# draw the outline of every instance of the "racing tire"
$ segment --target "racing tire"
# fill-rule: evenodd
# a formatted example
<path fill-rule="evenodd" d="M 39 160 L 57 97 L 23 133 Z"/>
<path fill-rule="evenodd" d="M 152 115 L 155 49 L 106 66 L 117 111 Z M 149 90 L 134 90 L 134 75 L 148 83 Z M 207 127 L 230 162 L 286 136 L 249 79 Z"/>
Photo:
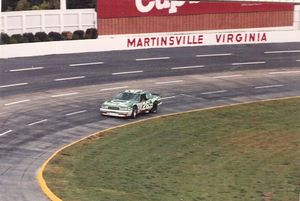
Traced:
<path fill-rule="evenodd" d="M 150 111 L 152 113 L 157 113 L 158 109 L 158 105 L 156 101 L 153 105 L 153 106 Z"/>
<path fill-rule="evenodd" d="M 136 118 L 138 111 L 137 106 L 134 106 L 132 110 L 131 118 L 134 119 Z"/>

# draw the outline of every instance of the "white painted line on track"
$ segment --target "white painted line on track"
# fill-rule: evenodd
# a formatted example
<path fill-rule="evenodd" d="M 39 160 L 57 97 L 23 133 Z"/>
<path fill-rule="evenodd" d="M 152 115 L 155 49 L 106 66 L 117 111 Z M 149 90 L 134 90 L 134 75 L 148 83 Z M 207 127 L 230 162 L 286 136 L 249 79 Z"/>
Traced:
<path fill-rule="evenodd" d="M 216 79 L 229 78 L 240 77 L 244 76 L 241 74 L 236 74 L 232 75 L 228 75 L 218 76 L 211 77 Z"/>
<path fill-rule="evenodd" d="M 179 83 L 183 82 L 183 80 L 174 80 L 172 81 L 158 82 L 154 83 L 158 85 L 168 84 Z"/>
<path fill-rule="evenodd" d="M 77 92 L 71 92 L 73 93 L 69 93 L 61 94 L 53 95 L 50 97 L 54 98 L 68 96 L 76 95 L 80 93 Z"/>
<path fill-rule="evenodd" d="M 266 54 L 272 54 L 287 53 L 300 53 L 300 50 L 284 50 L 280 51 L 269 51 L 263 52 Z"/>
<path fill-rule="evenodd" d="M 281 74 L 289 74 L 300 73 L 300 71 L 279 71 L 275 72 L 270 72 L 268 73 L 272 75 Z"/>
<path fill-rule="evenodd" d="M 5 106 L 9 106 L 18 104 L 26 102 L 29 102 L 31 100 L 27 99 L 26 100 L 22 100 L 9 103 L 4 104 Z"/>
<path fill-rule="evenodd" d="M 143 71 L 129 71 L 125 72 L 120 72 L 112 73 L 112 75 L 119 75 L 130 74 L 143 73 Z"/>
<path fill-rule="evenodd" d="M 14 130 L 9 130 L 5 132 L 0 134 L 0 136 L 3 136 L 12 132 Z"/>
<path fill-rule="evenodd" d="M 107 88 L 106 88 L 99 90 L 102 91 L 107 91 L 116 90 L 128 88 L 128 86 L 123 86 L 119 87 Z"/>
<path fill-rule="evenodd" d="M 226 56 L 230 56 L 234 54 L 231 53 L 223 53 L 219 54 L 210 54 L 200 55 L 196 55 L 196 57 L 211 57 Z"/>
<path fill-rule="evenodd" d="M 16 72 L 27 71 L 40 70 L 45 68 L 43 67 L 31 67 L 29 68 L 14 69 L 8 71 L 10 72 Z"/>
<path fill-rule="evenodd" d="M 73 64 L 69 64 L 70 67 L 85 66 L 97 65 L 104 64 L 104 62 L 91 62 L 89 63 L 81 63 Z"/>
<path fill-rule="evenodd" d="M 300 60 L 297 60 L 295 61 L 300 62 Z"/>
<path fill-rule="evenodd" d="M 267 62 L 264 61 L 259 61 L 255 62 L 244 62 L 236 63 L 232 63 L 232 65 L 250 65 L 259 64 L 263 64 Z"/>
<path fill-rule="evenodd" d="M 154 58 L 144 58 L 134 59 L 137 61 L 144 61 L 159 60 L 163 60 L 170 59 L 170 57 L 156 57 Z"/>
<path fill-rule="evenodd" d="M 213 91 L 207 92 L 203 92 L 200 94 L 207 95 L 214 94 L 223 93 L 227 92 L 227 90 L 221 90 L 217 91 Z"/>
<path fill-rule="evenodd" d="M 48 119 L 45 119 L 41 120 L 28 124 L 28 126 L 31 126 L 43 123 L 48 121 Z"/>
<path fill-rule="evenodd" d="M 55 81 L 64 81 L 71 80 L 82 79 L 86 77 L 84 76 L 77 76 L 75 77 L 61 78 L 55 79 Z"/>
<path fill-rule="evenodd" d="M 206 67 L 203 65 L 202 65 L 198 65 L 194 66 L 190 66 L 176 67 L 170 68 L 173 70 L 189 69 L 202 68 Z"/>
<path fill-rule="evenodd" d="M 272 85 L 258 86 L 254 88 L 256 89 L 260 89 L 273 88 L 282 87 L 286 85 L 280 85 L 282 84 L 278 85 Z"/>
<path fill-rule="evenodd" d="M 162 97 L 161 100 L 173 99 L 177 97 L 175 96 L 171 96 L 167 97 Z"/>
<path fill-rule="evenodd" d="M 79 111 L 66 114 L 64 115 L 67 116 L 72 116 L 78 114 L 84 113 L 88 111 L 86 110 L 83 110 Z"/>
<path fill-rule="evenodd" d="M 4 85 L 0 86 L 0 88 L 6 88 L 10 87 L 21 86 L 28 85 L 28 83 L 18 83 L 16 84 Z"/>

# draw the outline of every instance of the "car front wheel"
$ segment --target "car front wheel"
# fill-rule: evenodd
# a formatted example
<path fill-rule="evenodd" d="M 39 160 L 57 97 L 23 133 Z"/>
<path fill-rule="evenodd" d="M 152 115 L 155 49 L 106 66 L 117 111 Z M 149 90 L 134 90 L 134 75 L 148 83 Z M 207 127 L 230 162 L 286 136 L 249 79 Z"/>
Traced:
<path fill-rule="evenodd" d="M 131 118 L 134 119 L 136 118 L 138 110 L 136 106 L 134 106 L 132 110 Z"/>

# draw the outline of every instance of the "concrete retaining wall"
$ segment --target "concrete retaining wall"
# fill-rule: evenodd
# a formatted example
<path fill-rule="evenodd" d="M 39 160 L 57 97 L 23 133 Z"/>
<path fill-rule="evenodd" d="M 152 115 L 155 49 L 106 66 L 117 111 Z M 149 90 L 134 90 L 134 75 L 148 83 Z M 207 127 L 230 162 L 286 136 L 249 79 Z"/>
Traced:
<path fill-rule="evenodd" d="M 33 56 L 57 54 L 62 54 L 105 51 L 141 49 L 152 48 L 177 47 L 197 46 L 218 45 L 247 44 L 272 43 L 295 42 L 300 42 L 300 31 L 289 30 L 288 26 L 285 30 L 233 30 L 197 32 L 175 33 L 144 34 L 128 35 L 101 36 L 97 39 L 90 40 L 70 41 L 49 42 L 6 45 L 0 45 L 0 58 L 24 57 L 29 56 Z"/>

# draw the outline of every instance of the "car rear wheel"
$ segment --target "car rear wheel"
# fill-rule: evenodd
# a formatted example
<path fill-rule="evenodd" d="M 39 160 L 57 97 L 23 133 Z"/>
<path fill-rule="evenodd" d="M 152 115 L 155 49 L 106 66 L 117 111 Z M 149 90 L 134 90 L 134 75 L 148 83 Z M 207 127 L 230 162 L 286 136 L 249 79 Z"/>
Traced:
<path fill-rule="evenodd" d="M 153 106 L 150 111 L 152 113 L 157 113 L 158 107 L 158 105 L 156 101 L 153 105 Z"/>
<path fill-rule="evenodd" d="M 134 106 L 132 110 L 131 118 L 134 119 L 136 118 L 138 110 L 137 107 L 138 106 Z"/>

